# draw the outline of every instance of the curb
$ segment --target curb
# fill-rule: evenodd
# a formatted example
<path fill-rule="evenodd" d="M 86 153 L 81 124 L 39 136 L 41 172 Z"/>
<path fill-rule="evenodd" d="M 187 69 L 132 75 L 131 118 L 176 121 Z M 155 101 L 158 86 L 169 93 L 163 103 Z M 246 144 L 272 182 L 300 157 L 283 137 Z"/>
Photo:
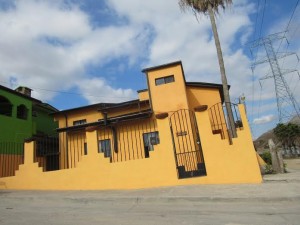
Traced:
<path fill-rule="evenodd" d="M 95 198 L 65 198 L 65 200 L 70 201 L 82 202 L 89 203 L 99 202 L 100 201 L 124 203 L 130 202 L 135 203 L 149 203 L 160 202 L 164 203 L 187 202 L 200 202 L 198 203 L 205 202 L 238 202 L 242 201 L 253 202 L 259 202 L 263 201 L 263 202 L 286 201 L 300 201 L 300 196 L 292 197 L 276 197 L 272 198 L 268 197 L 245 197 L 247 198 L 241 197 L 227 197 L 229 198 L 223 197 L 205 197 L 193 196 L 189 197 L 183 196 L 178 196 L 172 197 L 174 196 L 170 197 L 115 197 Z"/>
<path fill-rule="evenodd" d="M 173 196 L 151 197 L 142 197 L 138 196 L 126 197 L 97 197 L 99 198 L 91 197 L 61 197 L 63 198 L 44 197 L 38 196 L 40 197 L 25 196 L 27 197 L 6 196 L 2 196 L 2 201 L 5 201 L 5 199 L 13 199 L 16 201 L 21 201 L 25 199 L 33 201 L 37 201 L 48 202 L 46 201 L 59 202 L 64 201 L 76 204 L 95 204 L 101 202 L 109 202 L 113 204 L 125 204 L 132 203 L 130 204 L 165 203 L 178 203 L 191 202 L 195 203 L 214 202 L 226 202 L 230 203 L 239 202 L 281 202 L 285 201 L 292 202 L 300 202 L 300 194 L 299 196 L 287 197 L 216 197 L 194 196 Z"/>

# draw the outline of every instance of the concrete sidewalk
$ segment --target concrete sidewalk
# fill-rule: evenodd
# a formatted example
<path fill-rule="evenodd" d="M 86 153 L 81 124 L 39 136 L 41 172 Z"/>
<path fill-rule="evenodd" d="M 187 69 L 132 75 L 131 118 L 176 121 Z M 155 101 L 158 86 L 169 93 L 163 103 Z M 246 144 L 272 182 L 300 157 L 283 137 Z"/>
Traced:
<path fill-rule="evenodd" d="M 119 224 L 124 225 L 138 225 L 142 224 L 151 225 L 197 224 L 206 225 L 276 225 L 289 224 L 294 225 L 299 224 L 300 218 L 300 170 L 291 171 L 291 173 L 270 175 L 266 175 L 262 184 L 209 185 L 196 185 L 133 190 L 99 191 L 24 191 L 4 190 L 0 191 L 0 224 L 7 225 L 30 225 L 34 224 L 53 225 L 83 225 L 87 224 L 92 225 L 104 224 L 111 225 Z"/>
<path fill-rule="evenodd" d="M 263 184 L 241 184 L 219 185 L 197 185 L 181 186 L 134 190 L 95 191 L 15 191 L 9 190 L 0 192 L 1 197 L 20 199 L 28 198 L 33 199 L 50 199 L 54 201 L 58 201 L 62 199 L 67 200 L 76 199 L 82 201 L 94 201 L 101 200 L 112 201 L 117 198 L 120 201 L 143 201 L 147 202 L 156 201 L 179 201 L 183 200 L 188 201 L 233 201 L 237 200 L 258 201 L 280 201 L 284 200 L 293 201 L 300 201 L 300 171 L 296 170 L 283 174 L 279 174 L 265 175 Z"/>

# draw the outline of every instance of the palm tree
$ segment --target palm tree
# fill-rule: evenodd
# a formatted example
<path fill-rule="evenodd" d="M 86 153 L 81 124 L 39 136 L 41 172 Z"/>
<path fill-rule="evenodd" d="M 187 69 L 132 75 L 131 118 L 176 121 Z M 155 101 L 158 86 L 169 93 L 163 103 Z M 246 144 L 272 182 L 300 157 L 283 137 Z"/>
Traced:
<path fill-rule="evenodd" d="M 218 58 L 219 63 L 222 82 L 224 98 L 230 129 L 230 137 L 236 137 L 237 135 L 236 133 L 234 119 L 231 106 L 229 93 L 227 80 L 221 47 L 215 20 L 215 13 L 218 13 L 218 7 L 221 6 L 224 10 L 227 5 L 232 4 L 232 0 L 179 0 L 180 9 L 184 10 L 188 8 L 191 8 L 195 14 L 200 13 L 209 14 L 210 19 L 214 37 Z"/>

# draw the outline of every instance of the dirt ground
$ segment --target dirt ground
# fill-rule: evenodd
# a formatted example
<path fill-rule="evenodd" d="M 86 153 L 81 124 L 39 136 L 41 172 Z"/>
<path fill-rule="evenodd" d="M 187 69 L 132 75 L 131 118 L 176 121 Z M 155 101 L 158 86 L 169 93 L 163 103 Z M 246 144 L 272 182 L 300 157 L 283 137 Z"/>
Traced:
<path fill-rule="evenodd" d="M 292 170 L 300 170 L 300 158 L 294 158 L 292 159 L 284 159 L 284 161 L 287 165 L 287 170 L 291 169 Z"/>

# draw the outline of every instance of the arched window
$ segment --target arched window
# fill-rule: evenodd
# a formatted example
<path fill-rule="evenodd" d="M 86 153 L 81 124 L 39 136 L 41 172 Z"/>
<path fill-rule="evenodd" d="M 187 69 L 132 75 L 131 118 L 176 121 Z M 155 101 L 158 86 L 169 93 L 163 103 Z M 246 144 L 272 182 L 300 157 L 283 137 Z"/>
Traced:
<path fill-rule="evenodd" d="M 17 118 L 26 120 L 28 115 L 28 110 L 25 105 L 22 104 L 18 106 L 17 109 Z"/>
<path fill-rule="evenodd" d="M 12 114 L 12 105 L 8 99 L 3 96 L 0 96 L 0 115 L 10 116 L 11 118 Z"/>

